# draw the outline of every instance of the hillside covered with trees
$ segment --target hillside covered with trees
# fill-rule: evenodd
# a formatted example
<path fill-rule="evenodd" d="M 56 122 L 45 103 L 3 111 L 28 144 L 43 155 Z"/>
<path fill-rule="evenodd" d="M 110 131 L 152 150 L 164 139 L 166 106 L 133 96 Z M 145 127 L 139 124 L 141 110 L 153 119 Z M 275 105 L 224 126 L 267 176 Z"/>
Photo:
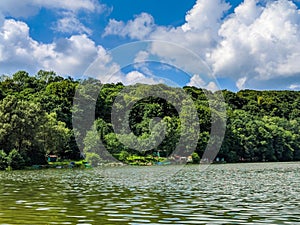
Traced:
<path fill-rule="evenodd" d="M 79 149 L 83 149 L 86 157 L 97 157 L 104 160 L 108 157 L 102 149 L 107 149 L 109 153 L 120 160 L 126 161 L 127 157 L 131 155 L 143 155 L 152 154 L 159 150 L 161 155 L 166 157 L 170 155 L 176 146 L 184 129 L 183 123 L 180 119 L 175 107 L 164 99 L 156 97 L 147 97 L 134 104 L 130 112 L 129 125 L 132 132 L 141 139 L 146 139 L 150 137 L 151 132 L 161 132 L 161 128 L 154 125 L 152 118 L 157 117 L 161 118 L 166 126 L 166 132 L 160 145 L 144 152 L 136 151 L 122 144 L 115 133 L 111 121 L 112 107 L 117 96 L 124 88 L 124 84 L 101 84 L 97 81 L 92 79 L 82 80 L 75 80 L 70 77 L 64 78 L 48 71 L 40 71 L 32 77 L 26 71 L 20 71 L 10 76 L 1 75 L 0 80 L 0 169 L 4 169 L 8 166 L 18 169 L 37 164 L 47 164 L 46 155 L 53 154 L 57 155 L 62 159 L 79 160 L 82 156 Z M 226 134 L 217 157 L 227 162 L 282 161 L 300 160 L 300 92 L 292 91 L 265 91 L 243 90 L 236 93 L 226 90 L 222 90 L 226 105 Z M 211 127 L 211 112 L 206 95 L 219 96 L 221 91 L 214 93 L 193 87 L 183 87 L 184 92 L 191 96 L 198 113 L 198 120 L 200 127 L 196 152 L 201 158 L 209 140 Z M 97 103 L 87 115 L 94 119 L 75 129 L 72 123 L 72 112 L 78 115 L 87 113 L 73 106 L 73 102 L 76 90 L 83 94 L 88 93 L 87 89 L 100 91 L 93 96 L 86 94 L 85 100 Z M 148 90 L 144 85 L 129 86 L 129 94 L 123 96 L 124 104 L 130 102 L 130 93 L 144 93 Z M 175 88 L 160 84 L 155 87 L 176 98 L 177 93 Z M 121 138 L 133 139 L 128 134 Z M 95 85 L 102 88 L 93 89 Z M 119 123 L 120 130 L 124 124 Z M 122 111 L 122 103 L 118 109 Z M 188 145 L 182 147 L 188 148 Z"/>

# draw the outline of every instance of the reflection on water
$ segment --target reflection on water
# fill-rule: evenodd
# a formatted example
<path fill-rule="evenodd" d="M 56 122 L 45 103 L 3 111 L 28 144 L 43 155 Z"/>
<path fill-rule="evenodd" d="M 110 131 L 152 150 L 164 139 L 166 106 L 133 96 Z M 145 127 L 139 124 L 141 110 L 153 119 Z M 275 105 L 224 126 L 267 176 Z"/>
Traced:
<path fill-rule="evenodd" d="M 0 224 L 124 224 L 300 224 L 300 198 L 299 194 L 300 182 L 300 163 L 265 163 L 263 164 L 234 164 L 212 165 L 205 170 L 198 166 L 186 166 L 179 172 L 167 179 L 159 179 L 158 176 L 165 176 L 167 171 L 179 169 L 174 166 L 102 168 L 88 170 L 52 170 L 0 172 Z"/>

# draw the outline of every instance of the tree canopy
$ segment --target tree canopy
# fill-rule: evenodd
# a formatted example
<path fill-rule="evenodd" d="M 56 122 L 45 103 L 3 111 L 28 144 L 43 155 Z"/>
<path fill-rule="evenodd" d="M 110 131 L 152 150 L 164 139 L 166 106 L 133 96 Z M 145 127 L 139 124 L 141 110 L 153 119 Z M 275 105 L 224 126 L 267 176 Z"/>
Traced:
<path fill-rule="evenodd" d="M 189 118 L 192 108 L 184 108 L 179 112 L 173 102 L 188 101 L 181 98 L 177 88 L 170 87 L 160 84 L 154 86 L 137 84 L 127 87 L 120 83 L 114 84 L 102 84 L 93 79 L 79 80 L 58 76 L 52 71 L 40 71 L 32 77 L 25 71 L 19 71 L 11 76 L 2 75 L 0 79 L 0 170 L 10 166 L 17 169 L 36 164 L 46 164 L 46 155 L 53 154 L 65 159 L 79 159 L 82 155 L 82 150 L 88 158 L 107 160 L 113 157 L 121 160 L 128 155 L 143 155 L 152 154 L 159 151 L 161 156 L 169 157 L 180 142 L 182 150 L 192 148 L 189 144 L 196 138 L 195 152 L 201 157 L 211 138 L 212 120 L 227 118 L 225 137 L 217 157 L 228 162 L 285 161 L 300 160 L 300 92 L 294 91 L 269 91 L 243 90 L 236 93 L 226 90 L 219 91 L 214 93 L 194 87 L 184 87 L 179 89 L 188 95 L 193 102 L 193 106 L 197 112 L 197 118 Z M 112 122 L 112 114 L 120 112 L 131 105 L 128 121 L 119 118 L 120 122 L 115 125 Z M 226 104 L 226 115 L 219 115 L 214 109 L 213 105 L 218 104 L 217 97 L 221 93 L 224 97 Z M 200 126 L 200 132 L 186 128 L 185 120 L 192 121 L 195 127 Z M 151 96 L 152 87 L 166 97 Z M 128 125 L 130 129 L 129 133 L 120 135 L 115 131 L 127 129 Z M 140 145 L 145 151 L 138 151 L 129 146 Z M 75 93 L 79 93 L 80 101 L 74 104 Z M 74 120 L 83 126 L 74 127 Z M 211 96 L 215 101 L 209 102 L 207 95 Z M 180 141 L 181 136 L 185 137 L 185 142 Z M 136 96 L 147 96 L 140 99 Z M 79 122 L 86 119 L 86 123 Z"/>

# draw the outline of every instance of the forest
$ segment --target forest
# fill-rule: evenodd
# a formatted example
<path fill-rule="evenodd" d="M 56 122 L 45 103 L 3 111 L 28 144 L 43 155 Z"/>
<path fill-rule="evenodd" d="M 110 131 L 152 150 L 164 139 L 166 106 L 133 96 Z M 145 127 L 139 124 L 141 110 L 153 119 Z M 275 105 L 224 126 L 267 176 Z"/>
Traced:
<path fill-rule="evenodd" d="M 210 139 L 213 109 L 209 103 L 207 96 L 217 101 L 221 93 L 225 101 L 225 109 L 226 115 L 220 114 L 214 119 L 226 121 L 225 135 L 217 158 L 225 162 L 261 162 L 294 161 L 300 160 L 300 92 L 283 90 L 277 91 L 240 90 L 236 93 L 228 90 L 213 92 L 188 86 L 181 88 L 168 87 L 162 84 L 153 85 L 155 90 L 167 95 L 175 101 L 181 101 L 177 94 L 179 89 L 188 95 L 193 101 L 193 105 L 197 112 L 197 118 L 191 118 L 188 108 L 180 118 L 176 107 L 165 99 L 149 95 L 150 85 L 144 85 L 138 84 L 126 87 L 126 91 L 119 100 L 118 105 L 113 108 L 114 103 L 119 93 L 125 90 L 125 86 L 121 83 L 111 84 L 102 84 L 98 81 L 90 78 L 74 80 L 70 77 L 62 77 L 51 71 L 40 70 L 37 74 L 31 75 L 25 71 L 19 71 L 12 75 L 1 75 L 0 80 L 0 170 L 10 167 L 14 169 L 22 169 L 29 166 L 47 164 L 47 155 L 57 155 L 60 160 L 81 160 L 84 156 L 88 160 L 106 161 L 112 156 L 124 162 L 132 155 L 139 156 L 153 155 L 159 151 L 161 156 L 169 157 L 177 146 L 182 135 L 186 137 L 181 147 L 185 149 L 191 148 L 189 138 L 197 139 L 193 156 L 196 161 L 201 158 Z M 126 121 L 122 121 L 114 127 L 111 120 L 112 110 L 120 112 L 133 101 L 137 93 L 146 97 L 135 102 L 132 106 L 129 115 L 129 127 L 132 133 L 122 135 L 114 133 L 115 129 L 121 130 L 126 128 Z M 120 137 L 129 143 L 133 140 L 148 140 L 148 144 L 143 141 L 145 151 L 137 151 L 127 145 L 121 144 Z M 200 126 L 200 132 L 185 129 L 185 119 Z M 158 136 L 164 137 L 160 144 L 156 146 L 155 141 L 151 139 L 153 132 Z M 165 128 L 160 127 L 162 123 L 156 123 L 152 118 L 161 118 Z M 77 106 L 74 102 L 77 93 L 81 96 Z M 160 133 L 165 130 L 164 134 Z"/>

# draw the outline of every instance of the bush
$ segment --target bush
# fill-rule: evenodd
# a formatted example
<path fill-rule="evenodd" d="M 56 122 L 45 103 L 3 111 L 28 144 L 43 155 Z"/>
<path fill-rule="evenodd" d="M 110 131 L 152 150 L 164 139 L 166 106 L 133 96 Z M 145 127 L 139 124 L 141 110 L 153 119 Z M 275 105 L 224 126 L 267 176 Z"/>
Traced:
<path fill-rule="evenodd" d="M 193 154 L 192 152 L 192 157 L 193 163 L 198 164 L 200 163 L 200 159 L 199 155 L 195 152 Z"/>
<path fill-rule="evenodd" d="M 101 157 L 98 154 L 94 153 L 86 153 L 86 158 L 84 159 L 94 167 L 99 165 L 102 161 Z"/>
<path fill-rule="evenodd" d="M 119 155 L 119 160 L 123 162 L 126 162 L 128 157 L 131 155 L 126 151 L 121 151 Z"/>
<path fill-rule="evenodd" d="M 7 157 L 6 153 L 2 150 L 0 150 L 0 170 L 5 170 L 7 167 L 8 166 Z"/>
<path fill-rule="evenodd" d="M 25 167 L 25 161 L 18 151 L 15 149 L 13 149 L 9 154 L 7 158 L 8 158 L 7 163 L 8 161 L 8 166 L 12 168 L 13 169 L 17 169 L 15 170 L 22 169 Z"/>
<path fill-rule="evenodd" d="M 239 160 L 239 158 L 236 152 L 234 151 L 230 151 L 228 154 L 226 161 L 228 162 L 232 162 L 230 163 L 234 162 L 238 162 Z"/>

